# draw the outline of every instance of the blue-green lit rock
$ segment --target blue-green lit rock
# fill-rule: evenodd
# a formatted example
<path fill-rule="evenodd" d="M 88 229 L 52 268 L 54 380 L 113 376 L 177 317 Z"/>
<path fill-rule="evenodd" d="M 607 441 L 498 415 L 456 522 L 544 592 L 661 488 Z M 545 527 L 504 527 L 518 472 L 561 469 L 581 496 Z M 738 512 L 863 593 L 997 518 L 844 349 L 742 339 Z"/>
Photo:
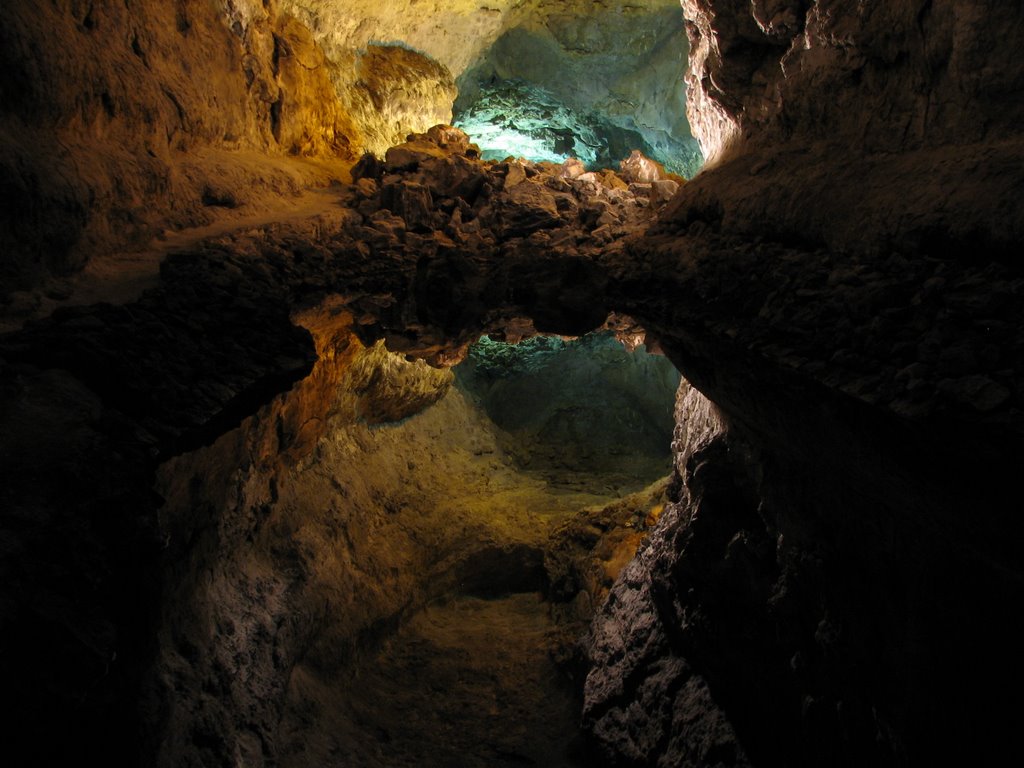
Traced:
<path fill-rule="evenodd" d="M 579 158 L 589 169 L 618 167 L 618 163 L 636 149 L 656 159 L 657 151 L 637 131 L 621 128 L 596 113 L 583 113 L 569 107 L 544 88 L 521 81 L 502 81 L 480 88 L 478 99 L 456 115 L 455 125 L 468 133 L 481 148 L 483 159 L 499 160 L 511 156 L 536 161 L 562 162 L 571 157 Z M 678 173 L 684 168 L 678 163 L 666 163 L 667 169 Z M 697 162 L 690 158 L 690 166 Z"/>
<path fill-rule="evenodd" d="M 662 163 L 668 171 L 692 178 L 704 161 L 687 121 L 685 75 L 688 47 L 680 8 L 677 0 L 654 0 L 644 4 L 607 3 L 584 15 L 569 13 L 551 15 L 543 25 L 524 25 L 507 30 L 457 81 L 459 92 L 454 111 L 455 119 L 493 156 L 517 155 L 536 160 L 562 160 L 573 155 L 588 165 L 613 168 L 635 148 Z"/>
<path fill-rule="evenodd" d="M 666 358 L 648 353 L 643 346 L 630 353 L 610 332 L 590 334 L 575 340 L 539 336 L 511 345 L 484 337 L 471 348 L 466 361 L 455 368 L 456 386 L 478 401 L 491 420 L 508 436 L 506 448 L 525 468 L 540 471 L 615 474 L 623 476 L 622 484 L 640 487 L 666 473 L 672 435 L 674 398 L 681 376 Z"/>

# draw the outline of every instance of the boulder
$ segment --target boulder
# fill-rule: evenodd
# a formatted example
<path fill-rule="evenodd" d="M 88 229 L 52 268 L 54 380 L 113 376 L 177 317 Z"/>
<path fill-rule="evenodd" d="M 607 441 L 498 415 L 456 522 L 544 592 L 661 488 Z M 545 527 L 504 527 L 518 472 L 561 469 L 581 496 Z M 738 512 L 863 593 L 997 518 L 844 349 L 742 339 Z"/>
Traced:
<path fill-rule="evenodd" d="M 661 164 L 647 157 L 638 150 L 633 150 L 629 157 L 620 162 L 620 173 L 625 182 L 653 182 L 665 178 L 665 173 Z"/>
<path fill-rule="evenodd" d="M 679 184 L 672 180 L 664 179 L 666 180 L 658 180 L 651 183 L 650 198 L 650 204 L 655 207 L 660 207 L 673 198 L 679 189 Z"/>
<path fill-rule="evenodd" d="M 512 188 L 507 194 L 507 200 L 502 212 L 502 219 L 507 237 L 525 236 L 537 230 L 559 226 L 561 221 L 555 199 L 547 189 L 536 183 L 525 182 Z"/>
<path fill-rule="evenodd" d="M 433 201 L 430 191 L 424 185 L 410 181 L 402 181 L 397 183 L 384 185 L 381 189 L 381 203 L 384 208 L 391 211 L 404 220 L 408 229 L 415 230 L 427 230 L 433 227 Z"/>
<path fill-rule="evenodd" d="M 422 138 L 414 138 L 411 140 L 388 149 L 385 156 L 385 167 L 388 172 L 392 172 L 416 169 L 423 162 L 432 158 L 445 158 L 448 153 L 433 142 Z"/>

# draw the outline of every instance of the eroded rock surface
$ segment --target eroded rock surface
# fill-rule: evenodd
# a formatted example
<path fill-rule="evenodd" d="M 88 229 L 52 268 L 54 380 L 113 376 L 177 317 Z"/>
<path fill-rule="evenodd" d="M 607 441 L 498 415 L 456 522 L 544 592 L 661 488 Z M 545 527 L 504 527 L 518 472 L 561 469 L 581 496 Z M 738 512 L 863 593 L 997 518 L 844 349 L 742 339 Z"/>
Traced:
<path fill-rule="evenodd" d="M 686 2 L 694 51 L 691 113 L 696 131 L 717 162 L 650 217 L 672 188 L 565 165 L 479 163 L 466 137 L 441 128 L 360 165 L 336 213 L 228 234 L 166 260 L 159 285 L 134 303 L 65 310 L 0 340 L 3 462 L 3 676 L 17 700 L 10 754 L 32 748 L 31 765 L 82 758 L 129 763 L 141 748 L 147 763 L 279 762 L 286 751 L 274 735 L 294 697 L 288 675 L 313 659 L 328 668 L 349 662 L 404 615 L 401 594 L 379 588 L 437 564 L 421 554 L 446 543 L 406 504 L 386 506 L 357 475 L 350 489 L 380 527 L 334 526 L 322 508 L 311 518 L 289 473 L 315 456 L 331 417 L 356 409 L 337 395 L 354 358 L 370 341 L 442 364 L 458 360 L 480 332 L 576 334 L 600 326 L 612 308 L 637 319 L 714 409 L 692 392 L 680 401 L 675 482 L 648 542 L 614 587 L 609 573 L 632 543 L 624 525 L 605 537 L 603 511 L 568 523 L 568 536 L 606 549 L 597 563 L 567 543 L 545 567 L 566 614 L 580 622 L 609 588 L 590 640 L 585 727 L 612 764 L 899 765 L 994 762 L 1013 747 L 1020 706 L 992 695 L 992 680 L 1013 692 L 1023 679 L 1015 627 L 1023 623 L 1017 477 L 1024 453 L 1021 290 L 1020 7 L 1004 3 L 740 3 Z M 74 13 L 4 4 L 5 98 L 12 245 L 68 266 L 69 233 L 113 220 L 130 232 L 150 202 L 205 199 L 215 209 L 239 200 L 238 186 L 201 167 L 176 195 L 168 156 L 177 147 L 223 149 L 241 136 L 262 150 L 288 121 L 259 98 L 277 94 L 263 75 L 271 14 L 255 3 L 232 3 L 239 27 L 224 27 L 205 3 L 184 3 L 145 20 L 135 6 L 73 6 Z M 499 561 L 539 575 L 536 542 L 502 540 L 455 570 L 480 587 Z M 391 573 L 379 531 L 423 535 L 429 546 Z M 359 621 L 327 622 L 323 591 L 304 580 L 321 565 L 339 577 L 335 596 Z M 381 436 L 358 422 L 332 447 L 342 465 Z M 320 61 L 298 30 L 274 27 L 297 63 Z M 299 150 L 329 136 L 319 117 L 292 125 Z M 131 29 L 140 30 L 102 56 L 90 29 Z M 192 119 L 211 92 L 226 98 L 208 122 Z M 207 77 L 185 78 L 181 65 L 200 52 Z M 364 574 L 338 564 L 354 550 L 371 558 Z M 317 476 L 323 499 L 342 496 L 326 469 Z M 318 92 L 319 75 L 295 73 L 299 90 Z M 133 77 L 112 90 L 111 58 Z M 162 501 L 151 494 L 159 465 L 168 472 Z M 65 51 L 44 41 L 79 38 L 93 42 Z M 648 527 L 649 498 L 626 516 Z M 34 152 L 55 136 L 74 150 Z M 43 39 L 38 57 L 23 43 Z"/>
<path fill-rule="evenodd" d="M 107 3 L 40 4 L 17 0 L 2 7 L 1 86 L 4 97 L 2 125 L 3 213 L 0 228 L 2 294 L 34 285 L 47 273 L 63 274 L 81 267 L 95 253 L 111 248 L 139 248 L 163 230 L 207 223 L 223 209 L 297 195 L 306 185 L 325 185 L 342 174 L 340 167 L 295 163 L 284 169 L 257 163 L 240 151 L 350 160 L 356 129 L 338 101 L 325 57 L 306 28 L 266 3 L 245 13 L 224 14 L 217 4 L 188 0 L 177 4 Z"/>
<path fill-rule="evenodd" d="M 915 3 L 864 6 L 844 12 L 825 4 L 685 2 L 692 52 L 690 116 L 713 166 L 681 190 L 611 280 L 626 294 L 653 296 L 669 280 L 668 299 L 645 314 L 629 301 L 619 305 L 657 335 L 688 380 L 715 403 L 726 426 L 717 454 L 679 445 L 697 464 L 678 468 L 683 487 L 644 550 L 648 565 L 626 575 L 596 623 L 587 707 L 592 731 L 625 766 L 658 759 L 668 764 L 907 764 L 992 758 L 1017 709 L 986 700 L 981 679 L 1023 679 L 1003 623 L 1021 560 L 1000 542 L 1016 526 L 1009 478 L 1021 460 L 1020 340 L 1003 313 L 1023 284 L 1015 250 L 1019 237 L 1020 134 L 1001 117 L 976 122 L 961 109 L 997 110 L 1004 87 L 1020 89 L 1019 61 L 988 82 L 955 74 L 970 49 L 993 65 L 1011 51 L 981 42 L 1001 28 L 1014 40 L 1021 30 L 1018 10 Z M 693 696 L 654 710 L 650 692 L 700 678 L 713 705 L 695 706 Z M 633 623 L 643 627 L 643 642 L 658 649 L 646 656 L 628 643 Z M 728 736 L 721 752 L 701 734 Z M 937 741 L 938 731 L 965 736 Z M 992 27 L 974 22 L 988 12 Z M 691 724 L 674 731 L 673 717 Z"/>

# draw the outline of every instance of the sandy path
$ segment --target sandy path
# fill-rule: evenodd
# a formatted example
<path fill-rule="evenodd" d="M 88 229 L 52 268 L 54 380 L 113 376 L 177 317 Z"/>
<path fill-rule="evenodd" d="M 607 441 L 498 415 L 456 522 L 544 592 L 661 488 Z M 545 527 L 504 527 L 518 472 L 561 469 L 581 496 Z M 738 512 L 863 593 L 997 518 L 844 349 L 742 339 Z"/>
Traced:
<path fill-rule="evenodd" d="M 329 214 L 338 210 L 341 206 L 338 188 L 308 190 L 300 196 L 291 200 L 284 200 L 273 210 L 263 210 L 249 214 L 225 216 L 208 225 L 168 233 L 152 241 L 149 247 L 143 251 L 134 253 L 119 253 L 93 258 L 81 273 L 72 278 L 72 295 L 54 305 L 85 305 L 99 302 L 126 303 L 133 301 L 146 289 L 154 286 L 158 282 L 160 264 L 169 253 L 187 249 L 202 241 L 237 231 Z"/>

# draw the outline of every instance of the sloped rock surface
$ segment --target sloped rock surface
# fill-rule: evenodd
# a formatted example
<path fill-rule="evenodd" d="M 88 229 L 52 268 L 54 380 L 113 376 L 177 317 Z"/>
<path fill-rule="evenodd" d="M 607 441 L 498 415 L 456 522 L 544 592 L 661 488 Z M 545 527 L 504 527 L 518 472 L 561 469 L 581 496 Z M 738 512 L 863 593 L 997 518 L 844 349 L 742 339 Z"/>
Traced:
<path fill-rule="evenodd" d="M 16 0 L 2 7 L 0 77 L 4 108 L 0 118 L 3 215 L 0 224 L 2 294 L 36 283 L 43 274 L 73 272 L 98 250 L 141 246 L 165 228 L 207 223 L 216 207 L 253 194 L 296 194 L 302 186 L 285 172 L 268 185 L 264 171 L 231 156 L 237 150 L 349 159 L 355 129 L 336 98 L 325 58 L 304 26 L 263 6 L 226 14 L 215 4 L 190 0 L 176 4 L 122 3 L 41 4 Z M 216 190 L 223 180 L 218 161 L 238 175 L 228 197 Z M 326 184 L 331 174 L 321 169 L 296 169 L 309 183 Z"/>
<path fill-rule="evenodd" d="M 1013 53 L 1021 42 L 1021 9 L 994 1 L 965 5 L 907 0 L 838 11 L 829 2 L 755 2 L 743 7 L 732 0 L 683 0 L 691 46 L 688 115 L 706 156 L 717 159 L 727 150 L 766 149 L 769 142 L 826 142 L 838 150 L 896 152 L 948 144 L 969 144 L 1016 134 L 1021 108 L 1019 101 L 1005 96 L 1020 90 L 1024 69 Z"/>

